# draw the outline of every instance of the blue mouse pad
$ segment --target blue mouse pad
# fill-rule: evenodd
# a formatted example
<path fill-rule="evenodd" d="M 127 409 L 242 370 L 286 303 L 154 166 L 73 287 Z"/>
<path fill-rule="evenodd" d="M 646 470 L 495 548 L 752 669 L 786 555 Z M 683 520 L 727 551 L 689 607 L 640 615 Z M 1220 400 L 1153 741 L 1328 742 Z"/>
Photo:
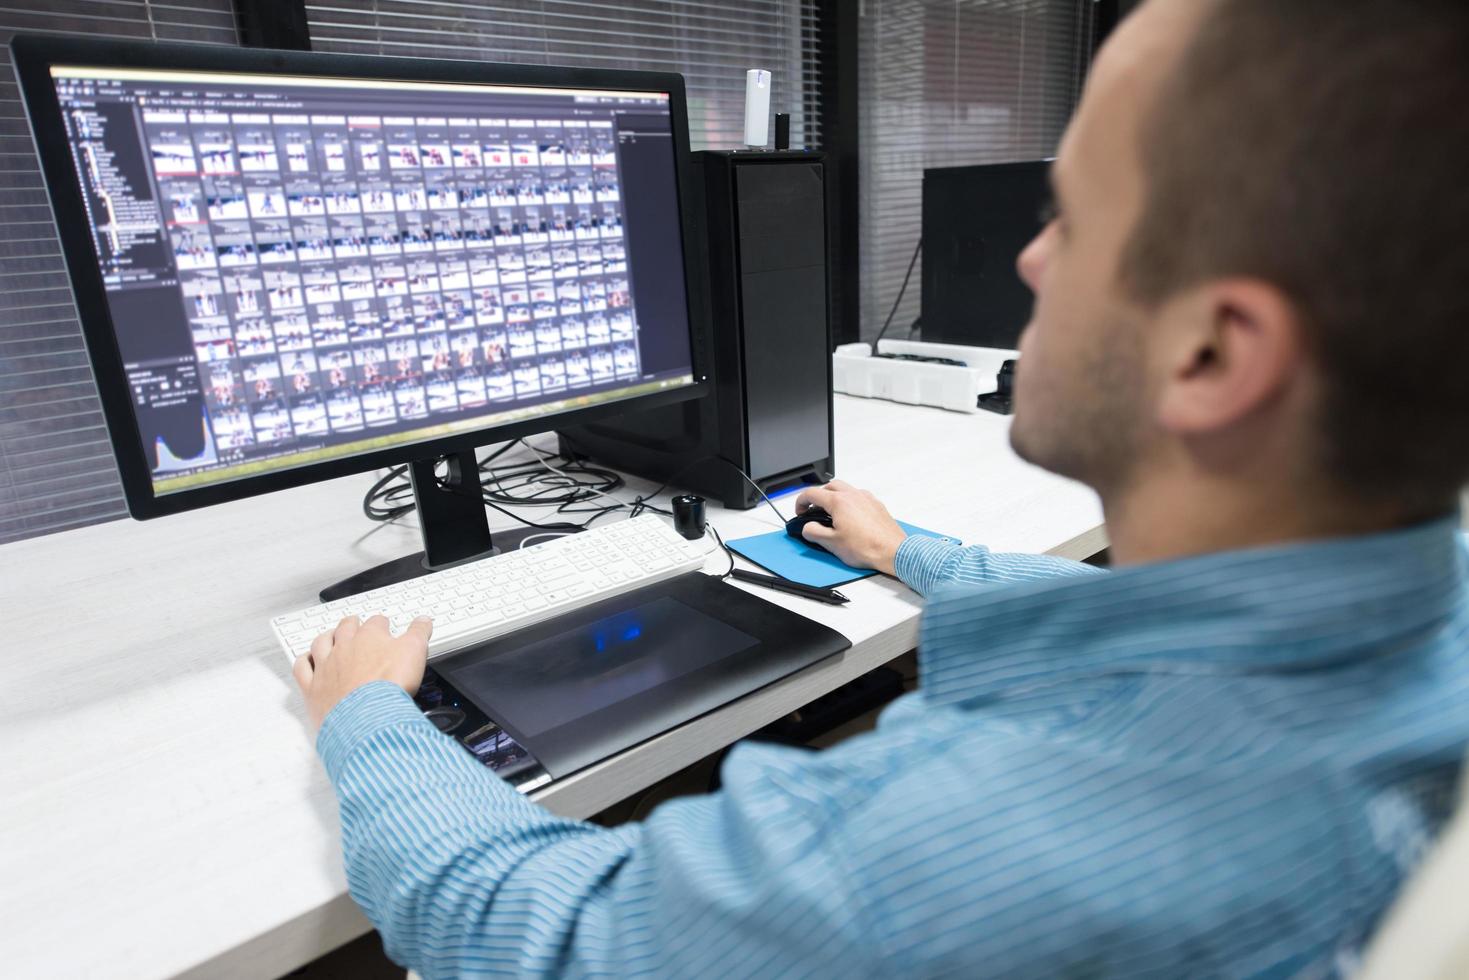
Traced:
<path fill-rule="evenodd" d="M 794 582 L 820 588 L 829 588 L 878 574 L 870 569 L 856 569 L 842 562 L 834 556 L 795 539 L 783 530 L 729 541 L 729 548 L 773 574 Z M 910 535 L 923 535 L 960 543 L 958 539 L 898 521 L 899 525 Z"/>

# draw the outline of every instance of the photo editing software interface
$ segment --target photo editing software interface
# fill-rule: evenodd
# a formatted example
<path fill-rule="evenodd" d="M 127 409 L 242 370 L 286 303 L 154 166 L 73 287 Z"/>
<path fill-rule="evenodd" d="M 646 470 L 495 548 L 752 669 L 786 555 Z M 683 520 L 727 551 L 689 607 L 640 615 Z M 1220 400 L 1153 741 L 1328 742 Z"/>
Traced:
<path fill-rule="evenodd" d="M 664 93 L 53 66 L 52 71 L 154 491 L 160 495 L 693 383 L 669 95 Z"/>

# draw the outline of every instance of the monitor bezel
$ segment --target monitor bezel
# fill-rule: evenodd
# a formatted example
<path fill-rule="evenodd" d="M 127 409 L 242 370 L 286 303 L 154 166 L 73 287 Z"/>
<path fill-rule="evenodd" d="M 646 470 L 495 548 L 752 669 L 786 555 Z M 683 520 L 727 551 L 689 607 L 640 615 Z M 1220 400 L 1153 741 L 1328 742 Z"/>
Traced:
<path fill-rule="evenodd" d="M 130 515 L 143 520 L 448 454 L 625 413 L 705 397 L 711 390 L 709 323 L 697 243 L 699 228 L 688 135 L 684 79 L 679 73 L 555 67 L 222 47 L 209 45 L 16 36 L 10 46 L 24 106 L 35 141 L 90 362 Z M 693 383 L 539 417 L 533 417 L 160 495 L 154 492 L 151 471 L 133 412 L 132 397 L 118 345 L 100 267 L 91 242 L 83 198 L 74 173 L 51 66 L 311 75 L 357 79 L 486 84 L 669 93 L 690 336 Z"/>

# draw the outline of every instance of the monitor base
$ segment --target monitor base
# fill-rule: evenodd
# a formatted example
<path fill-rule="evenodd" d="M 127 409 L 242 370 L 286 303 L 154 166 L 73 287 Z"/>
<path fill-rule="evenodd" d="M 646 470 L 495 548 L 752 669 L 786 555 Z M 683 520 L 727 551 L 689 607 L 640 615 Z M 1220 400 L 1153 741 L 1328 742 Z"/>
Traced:
<path fill-rule="evenodd" d="M 409 474 L 425 550 L 378 565 L 323 588 L 319 594 L 321 602 L 328 602 L 518 548 L 527 537 L 548 533 L 544 529 L 528 527 L 498 531 L 491 535 L 486 516 L 478 464 L 473 448 L 409 463 Z"/>

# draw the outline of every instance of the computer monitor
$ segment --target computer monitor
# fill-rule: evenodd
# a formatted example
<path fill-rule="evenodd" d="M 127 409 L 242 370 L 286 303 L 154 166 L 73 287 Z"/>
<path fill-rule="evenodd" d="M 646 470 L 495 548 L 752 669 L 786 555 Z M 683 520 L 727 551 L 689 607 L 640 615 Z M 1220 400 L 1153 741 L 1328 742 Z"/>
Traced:
<path fill-rule="evenodd" d="M 1043 227 L 1042 211 L 1050 198 L 1048 179 L 1050 160 L 930 169 L 924 171 L 922 194 L 923 265 L 920 320 L 923 341 L 1013 349 L 1032 314 L 1033 293 L 1020 278 L 1015 264 L 1020 254 Z"/>
<path fill-rule="evenodd" d="M 532 67 L 22 36 L 11 45 L 129 510 L 140 520 L 407 461 L 411 467 L 431 567 L 485 553 L 490 546 L 473 447 L 559 426 L 704 395 L 708 389 L 688 212 L 688 140 L 683 80 L 678 74 Z"/>

